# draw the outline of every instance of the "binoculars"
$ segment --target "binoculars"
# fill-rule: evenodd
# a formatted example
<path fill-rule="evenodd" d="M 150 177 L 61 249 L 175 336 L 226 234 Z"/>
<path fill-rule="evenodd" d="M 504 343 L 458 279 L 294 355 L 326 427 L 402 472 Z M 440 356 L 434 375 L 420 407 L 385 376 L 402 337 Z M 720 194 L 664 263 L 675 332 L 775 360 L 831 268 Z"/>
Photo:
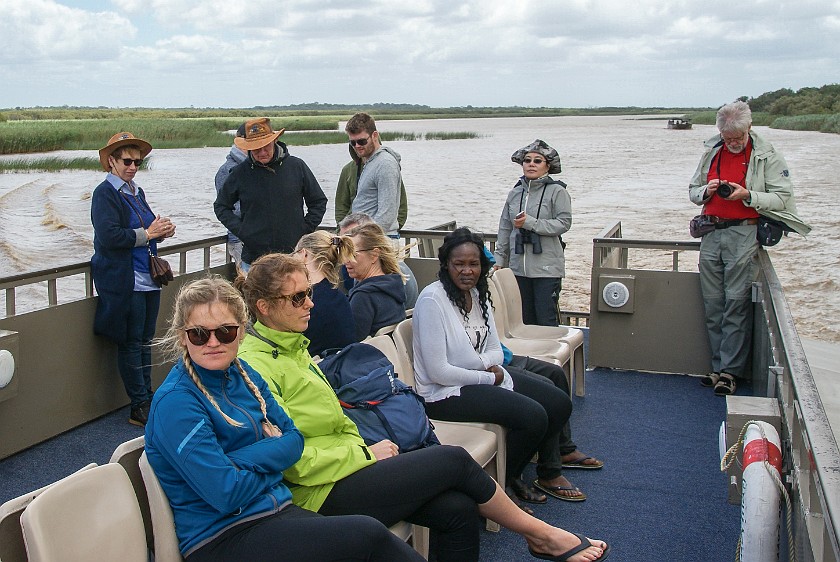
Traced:
<path fill-rule="evenodd" d="M 541 236 L 530 230 L 519 228 L 515 236 L 515 254 L 525 254 L 525 244 L 532 244 L 532 254 L 542 254 L 542 248 L 540 238 Z"/>

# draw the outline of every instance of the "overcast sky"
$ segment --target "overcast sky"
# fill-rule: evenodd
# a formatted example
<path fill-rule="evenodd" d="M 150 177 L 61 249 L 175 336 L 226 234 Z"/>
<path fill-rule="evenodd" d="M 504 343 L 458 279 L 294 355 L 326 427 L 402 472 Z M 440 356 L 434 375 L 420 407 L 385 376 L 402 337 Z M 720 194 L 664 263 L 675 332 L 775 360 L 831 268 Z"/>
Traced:
<path fill-rule="evenodd" d="M 717 106 L 743 95 L 752 96 L 781 88 L 796 89 L 840 82 L 840 0 L 639 0 L 396 0 L 380 1 L 290 0 L 0 0 L 0 107 L 72 105 L 122 107 L 244 107 L 314 102 L 357 104 L 381 102 L 422 104 L 432 106 L 514 106 L 587 107 L 605 106 Z"/>

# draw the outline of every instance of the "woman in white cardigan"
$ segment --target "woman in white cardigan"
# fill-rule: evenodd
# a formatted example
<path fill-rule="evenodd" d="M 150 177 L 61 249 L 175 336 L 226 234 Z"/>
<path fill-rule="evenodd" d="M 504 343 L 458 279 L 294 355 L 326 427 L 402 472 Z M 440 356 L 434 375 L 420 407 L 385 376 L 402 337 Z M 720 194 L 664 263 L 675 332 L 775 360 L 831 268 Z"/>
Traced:
<path fill-rule="evenodd" d="M 439 280 L 425 288 L 418 298 L 413 315 L 413 347 L 417 390 L 425 398 L 427 413 L 434 419 L 453 421 L 470 421 L 496 423 L 507 428 L 507 489 L 509 494 L 529 503 L 545 503 L 546 496 L 521 480 L 521 474 L 532 456 L 539 452 L 537 471 L 539 488 L 551 490 L 552 496 L 569 501 L 581 501 L 586 497 L 562 475 L 562 463 L 557 446 L 559 433 L 571 414 L 571 399 L 545 378 L 519 370 L 502 368 L 503 353 L 494 324 L 487 278 L 491 265 L 483 250 L 483 239 L 466 228 L 459 228 L 445 238 L 439 252 L 440 267 Z"/>

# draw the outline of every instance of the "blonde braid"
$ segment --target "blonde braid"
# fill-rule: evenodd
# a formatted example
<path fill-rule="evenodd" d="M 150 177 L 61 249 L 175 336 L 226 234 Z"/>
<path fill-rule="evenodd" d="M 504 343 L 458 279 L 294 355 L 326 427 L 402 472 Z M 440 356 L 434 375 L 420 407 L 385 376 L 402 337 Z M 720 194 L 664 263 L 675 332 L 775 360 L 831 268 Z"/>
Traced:
<path fill-rule="evenodd" d="M 235 358 L 235 363 L 241 375 L 249 389 L 250 389 L 256 398 L 260 405 L 264 420 L 268 422 L 268 418 L 266 402 L 256 386 L 247 374 L 239 359 Z"/>
<path fill-rule="evenodd" d="M 195 371 L 187 349 L 185 347 L 182 357 L 185 367 L 193 382 L 229 424 L 235 427 L 243 427 L 242 423 L 235 420 L 223 412 L 216 401 L 203 384 Z"/>

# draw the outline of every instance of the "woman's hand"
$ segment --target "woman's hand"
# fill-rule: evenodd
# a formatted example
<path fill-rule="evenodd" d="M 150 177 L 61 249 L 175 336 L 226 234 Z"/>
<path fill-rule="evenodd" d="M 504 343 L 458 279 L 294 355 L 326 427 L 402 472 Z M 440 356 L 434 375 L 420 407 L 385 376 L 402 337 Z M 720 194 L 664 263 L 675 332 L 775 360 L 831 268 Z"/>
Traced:
<path fill-rule="evenodd" d="M 395 456 L 399 454 L 399 450 L 398 446 L 388 439 L 376 443 L 368 448 L 374 455 L 377 461 L 383 460 Z"/>
<path fill-rule="evenodd" d="M 519 213 L 514 217 L 513 224 L 515 228 L 522 228 L 524 225 L 526 219 L 526 215 L 524 211 L 523 211 Z"/>
<path fill-rule="evenodd" d="M 162 239 L 174 236 L 175 232 L 175 226 L 168 217 L 161 217 L 158 214 L 155 219 L 146 230 L 147 235 L 149 239 Z"/>
<path fill-rule="evenodd" d="M 272 423 L 266 420 L 262 420 L 262 425 L 263 433 L 265 437 L 281 437 L 283 434 L 279 427 Z"/>
<path fill-rule="evenodd" d="M 501 367 L 497 365 L 493 365 L 485 370 L 494 374 L 495 376 L 494 386 L 498 386 L 503 382 L 504 378 L 504 371 Z"/>

